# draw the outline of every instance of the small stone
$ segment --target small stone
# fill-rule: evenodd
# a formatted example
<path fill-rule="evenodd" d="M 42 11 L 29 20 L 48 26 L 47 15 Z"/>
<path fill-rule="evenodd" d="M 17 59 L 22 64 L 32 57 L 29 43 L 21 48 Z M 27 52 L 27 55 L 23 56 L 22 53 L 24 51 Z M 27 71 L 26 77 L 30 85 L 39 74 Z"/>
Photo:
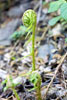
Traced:
<path fill-rule="evenodd" d="M 6 71 L 0 69 L 0 76 L 2 79 L 6 79 L 7 73 Z"/>
<path fill-rule="evenodd" d="M 57 61 L 55 60 L 57 59 L 52 59 L 51 61 L 50 59 L 49 65 L 55 65 Z"/>
<path fill-rule="evenodd" d="M 62 69 L 64 73 L 64 75 L 67 76 L 67 64 L 63 64 L 62 67 Z M 66 78 L 67 78 L 67 77 L 66 77 Z"/>
<path fill-rule="evenodd" d="M 29 5 L 29 3 L 24 3 L 26 4 L 20 4 L 22 5 L 15 6 L 10 9 L 7 14 L 9 17 L 15 17 L 13 18 L 17 17 L 17 18 L 21 17 L 25 10 L 29 9 L 31 7 L 27 5 Z M 30 3 L 30 5 L 31 5 L 31 4 Z"/>
<path fill-rule="evenodd" d="M 51 51 L 55 48 L 54 47 L 52 44 L 43 44 L 45 45 L 41 45 L 38 49 L 38 57 L 40 57 L 44 59 L 47 55 L 50 55 L 50 59 L 51 59 L 53 55 Z"/>
<path fill-rule="evenodd" d="M 0 28 L 0 45 L 10 45 L 11 41 L 10 42 L 10 37 L 13 33 L 20 25 L 20 20 L 18 19 L 15 19 L 11 20 L 10 23 L 9 21 L 7 25 L 6 23 L 6 26 L 2 28 Z"/>
<path fill-rule="evenodd" d="M 4 56 L 4 61 L 10 62 L 8 61 L 10 61 L 10 57 L 9 53 L 6 53 Z"/>

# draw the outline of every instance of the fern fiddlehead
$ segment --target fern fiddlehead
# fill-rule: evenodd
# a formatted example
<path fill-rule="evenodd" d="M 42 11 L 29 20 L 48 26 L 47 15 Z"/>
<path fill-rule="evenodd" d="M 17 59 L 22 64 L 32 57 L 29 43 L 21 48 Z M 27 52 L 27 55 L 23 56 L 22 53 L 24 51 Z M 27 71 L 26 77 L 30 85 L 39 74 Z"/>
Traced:
<path fill-rule="evenodd" d="M 35 36 L 36 22 L 36 14 L 34 10 L 28 9 L 30 10 L 25 11 L 25 14 L 24 12 L 22 19 L 23 23 L 27 28 L 28 26 L 28 30 L 31 29 L 32 31 L 32 71 L 36 70 L 35 69 L 35 60 L 34 47 L 35 40 Z"/>
<path fill-rule="evenodd" d="M 32 88 L 36 90 L 36 99 L 38 100 L 42 100 L 41 93 L 41 80 L 42 82 L 41 77 L 39 73 L 34 71 L 34 73 L 33 71 L 31 75 L 30 76 L 30 81 L 34 84 L 34 88 Z"/>

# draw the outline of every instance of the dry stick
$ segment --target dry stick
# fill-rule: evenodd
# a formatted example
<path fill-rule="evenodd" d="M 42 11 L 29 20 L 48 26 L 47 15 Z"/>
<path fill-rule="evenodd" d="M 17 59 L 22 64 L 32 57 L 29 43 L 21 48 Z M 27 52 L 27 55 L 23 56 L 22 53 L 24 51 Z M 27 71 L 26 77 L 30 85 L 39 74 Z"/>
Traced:
<path fill-rule="evenodd" d="M 45 95 L 45 100 L 46 100 L 46 97 L 49 89 L 53 82 L 54 78 L 55 78 L 57 73 L 63 62 L 67 55 L 67 51 L 61 60 L 60 64 L 58 65 L 55 71 L 55 73 L 53 77 L 48 85 Z"/>
<path fill-rule="evenodd" d="M 16 46 L 19 42 L 19 40 L 17 40 L 16 43 L 15 42 L 13 49 L 12 47 L 10 53 L 11 57 L 15 55 L 12 54 L 14 50 L 16 47 Z"/>
<path fill-rule="evenodd" d="M 40 5 L 39 10 L 37 16 L 37 25 L 39 23 L 41 14 L 42 8 L 42 0 L 40 0 L 40 2 L 39 7 Z"/>

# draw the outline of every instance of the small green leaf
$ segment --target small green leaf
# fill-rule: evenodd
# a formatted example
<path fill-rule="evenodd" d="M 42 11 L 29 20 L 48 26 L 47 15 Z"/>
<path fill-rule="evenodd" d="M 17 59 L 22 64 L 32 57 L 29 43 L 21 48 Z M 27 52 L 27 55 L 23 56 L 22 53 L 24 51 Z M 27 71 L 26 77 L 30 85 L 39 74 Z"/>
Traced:
<path fill-rule="evenodd" d="M 17 57 L 12 57 L 11 60 L 15 60 L 16 58 Z"/>
<path fill-rule="evenodd" d="M 7 80 L 3 80 L 5 81 L 2 81 L 2 85 L 6 84 L 7 82 Z"/>
<path fill-rule="evenodd" d="M 67 43 L 67 38 L 65 38 L 65 43 Z"/>
<path fill-rule="evenodd" d="M 31 42 L 32 38 L 32 36 L 30 36 L 30 38 L 25 42 L 24 46 L 26 46 Z"/>
<path fill-rule="evenodd" d="M 5 92 L 8 88 L 8 86 L 4 87 L 3 91 Z"/>
<path fill-rule="evenodd" d="M 67 22 L 67 3 L 64 3 L 61 7 L 60 9 L 62 18 L 66 20 Z"/>
<path fill-rule="evenodd" d="M 42 2 L 43 6 L 44 5 L 48 3 L 45 1 Z"/>
<path fill-rule="evenodd" d="M 57 11 L 60 7 L 61 5 L 62 4 L 66 1 L 64 0 L 58 0 L 60 1 L 55 1 L 50 3 L 50 6 L 48 12 L 49 13 Z"/>
<path fill-rule="evenodd" d="M 58 16 L 53 18 L 49 21 L 49 25 L 52 26 L 56 24 L 61 18 L 61 16 Z"/>
<path fill-rule="evenodd" d="M 61 4 L 59 1 L 53 1 L 55 2 L 51 2 L 50 5 L 48 12 L 49 13 L 53 12 L 58 10 Z"/>
<path fill-rule="evenodd" d="M 16 40 L 26 34 L 26 29 L 28 29 L 24 26 L 20 26 L 19 29 L 20 30 L 15 31 L 10 37 L 10 39 Z"/>

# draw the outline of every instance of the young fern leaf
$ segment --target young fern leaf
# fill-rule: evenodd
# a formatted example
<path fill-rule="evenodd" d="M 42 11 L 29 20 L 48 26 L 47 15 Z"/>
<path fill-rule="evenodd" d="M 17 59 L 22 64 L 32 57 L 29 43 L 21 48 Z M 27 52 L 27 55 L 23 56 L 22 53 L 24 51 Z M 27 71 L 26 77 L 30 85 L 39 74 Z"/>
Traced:
<path fill-rule="evenodd" d="M 36 90 L 36 94 L 37 100 L 42 100 L 41 93 L 41 77 L 39 73 L 34 71 L 34 72 L 31 73 L 30 77 L 30 81 L 33 83 L 34 87 L 32 90 L 36 89 L 34 90 Z"/>
<path fill-rule="evenodd" d="M 35 69 L 35 59 L 34 48 L 35 36 L 36 22 L 36 14 L 34 10 L 28 9 L 30 10 L 25 11 L 25 13 L 23 15 L 22 19 L 23 23 L 27 28 L 27 30 L 32 30 L 32 71 L 36 70 Z"/>
<path fill-rule="evenodd" d="M 6 84 L 6 87 L 4 87 L 4 91 L 5 91 L 9 88 L 11 88 L 13 92 L 14 93 L 17 100 L 20 100 L 20 98 L 15 89 L 15 86 L 19 85 L 14 83 L 11 75 L 8 75 L 6 79 L 6 81 L 5 79 L 2 83 L 2 85 Z"/>
<path fill-rule="evenodd" d="M 52 1 L 50 4 L 50 6 L 48 12 L 49 13 L 57 11 L 61 6 L 61 5 L 67 1 L 63 0 L 59 0 L 57 1 Z"/>
<path fill-rule="evenodd" d="M 25 35 L 26 35 L 26 30 L 28 29 L 24 26 L 20 26 L 18 30 L 16 31 L 9 37 L 11 40 L 15 40 L 19 39 Z"/>
<path fill-rule="evenodd" d="M 61 16 L 58 16 L 53 18 L 49 21 L 49 25 L 52 26 L 56 24 L 61 18 Z"/>
<path fill-rule="evenodd" d="M 32 29 L 30 29 L 29 32 L 28 32 L 26 37 L 25 38 L 26 40 L 32 31 Z"/>
<path fill-rule="evenodd" d="M 32 40 L 32 34 L 29 39 L 25 42 L 24 46 L 27 46 Z"/>

